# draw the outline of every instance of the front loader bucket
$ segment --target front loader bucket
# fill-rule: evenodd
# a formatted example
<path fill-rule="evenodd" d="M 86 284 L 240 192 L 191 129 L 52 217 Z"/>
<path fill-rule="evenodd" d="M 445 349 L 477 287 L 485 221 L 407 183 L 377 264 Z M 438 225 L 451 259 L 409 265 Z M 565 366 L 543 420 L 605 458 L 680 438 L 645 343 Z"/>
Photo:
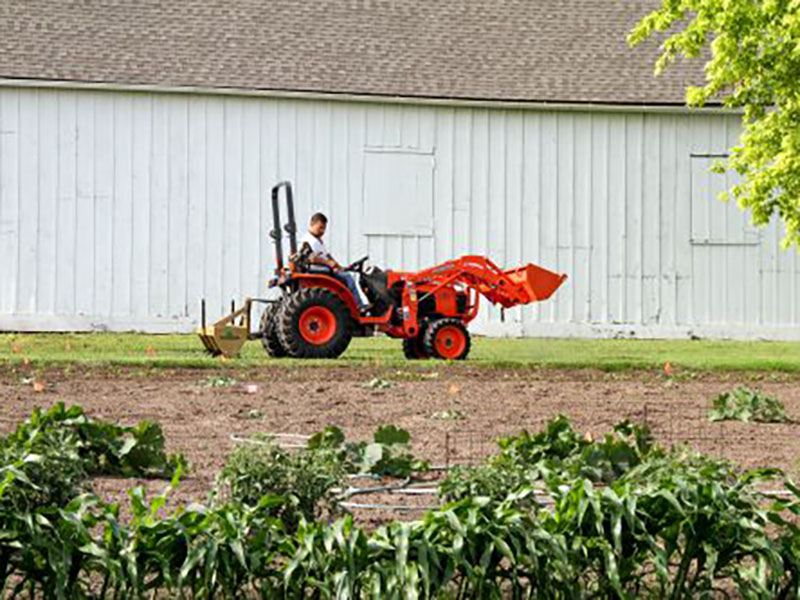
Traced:
<path fill-rule="evenodd" d="M 229 314 L 208 327 L 205 323 L 205 302 L 202 303 L 202 325 L 197 332 L 203 344 L 212 357 L 221 355 L 227 358 L 232 358 L 237 356 L 245 342 L 250 338 L 250 314 L 251 300 L 247 299 L 243 307 L 236 311 L 234 306 Z"/>
<path fill-rule="evenodd" d="M 526 303 L 545 300 L 549 298 L 562 284 L 568 277 L 564 274 L 558 274 L 533 264 L 529 264 L 522 267 L 508 270 L 504 272 L 512 281 L 520 287 L 528 297 Z"/>

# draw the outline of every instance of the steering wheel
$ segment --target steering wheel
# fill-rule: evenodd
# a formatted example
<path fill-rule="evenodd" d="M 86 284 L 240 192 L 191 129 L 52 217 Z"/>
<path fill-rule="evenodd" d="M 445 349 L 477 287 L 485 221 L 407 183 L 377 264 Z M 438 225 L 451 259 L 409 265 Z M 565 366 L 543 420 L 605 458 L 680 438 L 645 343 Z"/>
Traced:
<path fill-rule="evenodd" d="M 364 264 L 370 256 L 366 255 L 352 263 L 343 269 L 345 271 L 354 271 L 360 273 L 363 271 Z"/>

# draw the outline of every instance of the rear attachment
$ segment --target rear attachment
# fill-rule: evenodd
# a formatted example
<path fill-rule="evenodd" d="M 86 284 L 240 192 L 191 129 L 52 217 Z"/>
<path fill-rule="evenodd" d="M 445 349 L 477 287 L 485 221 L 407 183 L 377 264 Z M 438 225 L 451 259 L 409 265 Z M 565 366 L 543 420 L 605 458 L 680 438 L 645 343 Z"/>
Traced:
<path fill-rule="evenodd" d="M 197 332 L 208 352 L 213 356 L 221 355 L 227 358 L 237 357 L 244 343 L 252 337 L 250 331 L 252 299 L 247 298 L 241 308 L 237 310 L 233 301 L 231 303 L 231 313 L 209 326 L 206 325 L 206 311 L 205 300 L 201 300 L 201 326 Z"/>

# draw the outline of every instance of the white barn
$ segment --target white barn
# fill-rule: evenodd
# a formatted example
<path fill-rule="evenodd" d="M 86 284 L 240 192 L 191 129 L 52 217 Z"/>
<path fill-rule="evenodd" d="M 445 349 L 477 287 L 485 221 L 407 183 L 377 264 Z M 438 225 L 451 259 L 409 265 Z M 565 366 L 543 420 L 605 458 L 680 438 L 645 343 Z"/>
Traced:
<path fill-rule="evenodd" d="M 507 311 L 485 308 L 473 329 L 489 334 L 800 339 L 800 257 L 780 250 L 780 227 L 754 230 L 737 208 L 714 199 L 728 182 L 707 168 L 738 136 L 738 117 L 715 109 L 691 112 L 682 106 L 683 88 L 697 73 L 683 65 L 661 80 L 651 77 L 654 47 L 628 51 L 623 35 L 654 3 L 650 0 L 615 3 L 604 0 L 475 2 L 468 0 L 273 1 L 231 0 L 219 11 L 202 0 L 172 2 L 11 0 L 0 7 L 0 330 L 102 330 L 189 331 L 198 323 L 200 298 L 206 297 L 211 315 L 223 312 L 233 298 L 263 295 L 273 265 L 267 191 L 279 179 L 294 181 L 300 220 L 319 208 L 329 214 L 331 250 L 344 260 L 366 255 L 387 268 L 417 269 L 466 253 L 484 254 L 509 267 L 532 261 L 571 277 L 550 302 Z"/>

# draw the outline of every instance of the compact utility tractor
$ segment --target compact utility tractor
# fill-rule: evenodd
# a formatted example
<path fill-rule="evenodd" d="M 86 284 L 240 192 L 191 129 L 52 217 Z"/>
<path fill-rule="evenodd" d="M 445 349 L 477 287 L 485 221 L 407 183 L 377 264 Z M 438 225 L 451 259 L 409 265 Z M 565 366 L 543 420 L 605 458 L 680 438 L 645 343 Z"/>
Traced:
<path fill-rule="evenodd" d="M 247 298 L 242 308 L 231 307 L 231 313 L 210 326 L 206 326 L 204 300 L 201 307 L 202 325 L 198 333 L 210 354 L 231 357 L 237 355 L 246 340 L 259 338 L 271 357 L 334 358 L 344 353 L 354 335 L 372 335 L 378 331 L 402 340 L 404 353 L 408 359 L 435 358 L 460 361 L 468 355 L 471 343 L 467 325 L 478 313 L 480 295 L 505 309 L 548 299 L 567 277 L 532 264 L 504 271 L 484 256 L 464 256 L 418 272 L 384 271 L 375 267 L 365 267 L 366 256 L 344 268 L 358 275 L 359 284 L 370 304 L 369 310 L 363 314 L 347 286 L 330 270 L 310 262 L 307 248 L 298 249 L 291 183 L 282 181 L 272 189 L 273 228 L 270 235 L 275 244 L 276 271 L 270 286 L 280 288 L 278 299 Z M 265 303 L 258 332 L 251 332 L 251 310 L 254 303 Z M 286 224 L 281 227 L 280 190 L 284 192 L 288 216 Z M 284 231 L 289 242 L 289 254 L 284 264 Z"/>

